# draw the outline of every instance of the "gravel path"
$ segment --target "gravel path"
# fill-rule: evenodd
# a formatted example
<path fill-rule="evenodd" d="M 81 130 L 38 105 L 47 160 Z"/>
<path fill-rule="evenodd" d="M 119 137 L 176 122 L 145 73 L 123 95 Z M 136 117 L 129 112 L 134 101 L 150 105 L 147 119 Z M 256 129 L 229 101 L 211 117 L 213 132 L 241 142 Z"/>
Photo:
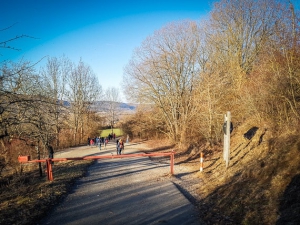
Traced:
<path fill-rule="evenodd" d="M 128 225 L 133 224 L 200 224 L 200 220 L 197 215 L 197 211 L 191 203 L 176 187 L 170 174 L 170 160 L 164 160 L 161 162 L 151 160 L 147 157 L 141 157 L 137 158 L 122 158 L 99 160 L 89 168 L 88 175 L 77 182 L 76 186 L 60 205 L 59 205 L 39 224 L 68 224 L 72 225 L 87 224 L 102 224 L 115 225 L 124 224 Z M 86 155 L 107 155 L 116 154 L 115 143 L 110 143 L 105 150 L 99 151 L 99 148 L 87 146 L 71 149 L 67 151 L 55 154 L 55 158 L 70 157 L 78 157 Z M 134 153 L 146 147 L 141 144 L 126 144 L 124 154 Z"/>

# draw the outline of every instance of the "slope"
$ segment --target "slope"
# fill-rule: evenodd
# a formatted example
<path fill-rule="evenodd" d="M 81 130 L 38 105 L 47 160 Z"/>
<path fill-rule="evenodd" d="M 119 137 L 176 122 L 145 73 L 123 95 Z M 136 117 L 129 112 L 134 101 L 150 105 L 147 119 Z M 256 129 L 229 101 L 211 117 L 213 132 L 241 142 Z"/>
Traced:
<path fill-rule="evenodd" d="M 209 224 L 288 224 L 300 224 L 300 196 L 299 192 L 300 182 L 300 143 L 298 135 L 286 134 L 281 134 L 279 138 L 274 138 L 266 125 L 260 126 L 256 124 L 246 123 L 233 131 L 231 139 L 231 146 L 230 163 L 227 169 L 220 149 L 205 160 L 204 171 L 197 176 L 202 180 L 203 184 L 199 189 L 198 193 L 201 197 L 198 205 L 201 216 Z M 249 130 L 255 131 L 249 136 L 245 135 Z M 204 148 L 204 152 L 209 150 Z"/>

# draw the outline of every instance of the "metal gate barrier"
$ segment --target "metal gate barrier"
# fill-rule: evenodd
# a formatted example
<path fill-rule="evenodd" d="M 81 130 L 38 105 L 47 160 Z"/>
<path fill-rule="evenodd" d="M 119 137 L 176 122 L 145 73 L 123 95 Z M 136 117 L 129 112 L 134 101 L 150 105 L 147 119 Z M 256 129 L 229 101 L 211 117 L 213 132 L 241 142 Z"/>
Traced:
<path fill-rule="evenodd" d="M 173 176 L 174 172 L 174 156 L 175 152 L 173 150 L 172 152 L 164 153 L 154 153 L 134 154 L 115 155 L 111 155 L 91 156 L 80 157 L 56 158 L 52 159 L 50 158 L 46 159 L 34 160 L 30 160 L 30 156 L 19 156 L 17 160 L 21 163 L 34 163 L 45 162 L 46 164 L 47 173 L 47 177 L 49 181 L 53 181 L 54 179 L 53 177 L 52 162 L 64 161 L 71 160 L 87 160 L 108 159 L 121 158 L 140 157 L 161 156 L 170 156 L 170 172 Z"/>

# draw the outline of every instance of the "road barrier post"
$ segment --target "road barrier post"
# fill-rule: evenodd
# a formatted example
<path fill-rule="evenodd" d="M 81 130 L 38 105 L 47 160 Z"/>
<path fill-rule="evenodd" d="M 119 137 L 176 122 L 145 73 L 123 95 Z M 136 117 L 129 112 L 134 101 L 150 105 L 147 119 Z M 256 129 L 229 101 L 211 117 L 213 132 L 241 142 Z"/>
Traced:
<path fill-rule="evenodd" d="M 171 175 L 174 175 L 174 153 L 173 150 L 170 156 L 171 160 L 170 158 L 171 163 L 170 161 L 171 166 L 170 164 L 171 170 Z"/>
<path fill-rule="evenodd" d="M 51 159 L 47 159 L 46 162 L 47 173 L 47 177 L 49 181 L 53 181 L 53 177 L 52 164 L 52 160 Z"/>
<path fill-rule="evenodd" d="M 200 172 L 204 171 L 203 170 L 203 161 L 204 161 L 203 157 L 203 153 L 201 151 L 200 156 Z"/>

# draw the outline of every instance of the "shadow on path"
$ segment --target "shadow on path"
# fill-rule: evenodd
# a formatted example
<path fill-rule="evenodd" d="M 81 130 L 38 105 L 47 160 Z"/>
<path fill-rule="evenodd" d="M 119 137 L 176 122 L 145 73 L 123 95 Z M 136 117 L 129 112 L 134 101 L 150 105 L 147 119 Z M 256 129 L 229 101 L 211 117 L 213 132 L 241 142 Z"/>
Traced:
<path fill-rule="evenodd" d="M 194 207 L 175 186 L 172 182 L 172 178 L 169 174 L 170 170 L 170 164 L 162 164 L 151 160 L 147 157 L 141 158 L 122 158 L 99 160 L 94 164 L 90 168 L 87 176 L 77 181 L 73 190 L 65 199 L 62 203 L 55 208 L 40 224 L 66 224 L 70 225 L 89 224 L 104 224 L 115 225 L 124 224 L 128 225 L 133 224 L 182 224 L 200 224 L 197 211 Z M 108 150 L 105 154 L 111 154 Z M 89 154 L 98 154 L 90 152 Z M 115 151 L 112 147 L 111 151 Z"/>

